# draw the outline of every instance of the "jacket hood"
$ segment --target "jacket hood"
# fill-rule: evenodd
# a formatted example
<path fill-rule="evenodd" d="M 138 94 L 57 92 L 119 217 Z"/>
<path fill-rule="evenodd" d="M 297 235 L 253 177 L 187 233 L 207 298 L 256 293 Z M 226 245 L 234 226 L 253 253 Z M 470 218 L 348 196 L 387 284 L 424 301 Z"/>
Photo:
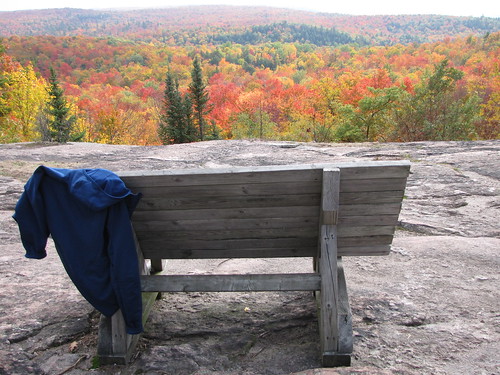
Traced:
<path fill-rule="evenodd" d="M 117 175 L 108 170 L 102 169 L 71 169 L 51 168 L 40 165 L 34 173 L 34 175 L 41 174 L 64 183 L 67 185 L 70 193 L 73 197 L 91 209 L 97 211 L 108 208 L 122 200 L 126 200 L 129 213 L 131 215 L 137 204 L 141 196 L 140 194 L 134 194 Z"/>

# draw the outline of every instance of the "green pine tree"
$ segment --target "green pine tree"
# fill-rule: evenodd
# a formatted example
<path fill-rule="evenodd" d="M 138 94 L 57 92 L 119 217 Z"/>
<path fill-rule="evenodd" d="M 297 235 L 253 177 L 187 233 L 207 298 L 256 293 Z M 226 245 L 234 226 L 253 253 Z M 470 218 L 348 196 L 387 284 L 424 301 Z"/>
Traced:
<path fill-rule="evenodd" d="M 197 56 L 193 62 L 193 67 L 191 74 L 192 81 L 189 86 L 189 90 L 193 107 L 195 125 L 197 126 L 199 134 L 199 138 L 202 142 L 205 138 L 206 131 L 207 133 L 205 116 L 212 110 L 208 107 L 209 96 L 206 84 L 204 83 L 201 65 Z"/>
<path fill-rule="evenodd" d="M 160 120 L 158 132 L 160 139 L 163 144 L 180 143 L 186 143 L 196 141 L 196 130 L 193 121 L 192 105 L 190 100 L 189 95 L 182 96 L 179 90 L 178 83 L 173 77 L 170 71 L 167 71 L 166 86 L 164 96 L 164 108 Z"/>
<path fill-rule="evenodd" d="M 49 87 L 48 91 L 50 98 L 48 104 L 48 113 L 51 117 L 48 126 L 50 140 L 55 142 L 64 143 L 69 141 L 76 121 L 76 116 L 70 114 L 70 107 L 65 99 L 63 90 L 60 86 L 55 70 L 50 67 Z"/>

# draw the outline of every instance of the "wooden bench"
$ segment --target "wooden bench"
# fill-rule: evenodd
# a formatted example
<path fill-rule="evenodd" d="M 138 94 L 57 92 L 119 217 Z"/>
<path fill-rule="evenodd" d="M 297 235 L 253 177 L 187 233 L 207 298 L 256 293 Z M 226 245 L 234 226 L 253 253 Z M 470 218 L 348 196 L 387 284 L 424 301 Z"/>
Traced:
<path fill-rule="evenodd" d="M 352 351 L 352 330 L 351 315 L 341 257 L 385 255 L 389 253 L 401 206 L 410 165 L 407 161 L 384 161 L 351 163 L 209 169 L 151 171 L 130 171 L 117 173 L 131 190 L 142 193 L 143 197 L 132 218 L 133 226 L 136 234 L 143 295 L 145 321 L 158 292 L 315 291 L 319 304 L 319 319 L 322 366 L 349 365 Z M 167 275 L 163 259 L 258 258 L 271 258 L 275 257 L 312 257 L 314 261 L 310 273 L 288 274 L 188 275 Z M 98 352 L 102 363 L 128 363 L 138 337 L 126 335 L 123 320 L 119 311 L 111 318 L 101 317 Z"/>

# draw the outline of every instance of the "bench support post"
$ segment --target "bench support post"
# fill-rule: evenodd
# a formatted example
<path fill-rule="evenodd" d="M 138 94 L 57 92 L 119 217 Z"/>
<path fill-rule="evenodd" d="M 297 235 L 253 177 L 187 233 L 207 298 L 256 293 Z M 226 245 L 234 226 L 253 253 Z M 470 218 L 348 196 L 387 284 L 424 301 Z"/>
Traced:
<path fill-rule="evenodd" d="M 323 367 L 344 366 L 350 365 L 350 353 L 352 353 L 352 322 L 348 300 L 344 274 L 340 258 L 337 253 L 337 226 L 339 203 L 340 179 L 340 170 L 331 168 L 323 171 L 323 184 L 321 210 L 319 247 L 317 267 L 321 276 L 321 289 L 319 294 L 320 308 L 320 320 L 319 318 L 322 361 Z"/>
<path fill-rule="evenodd" d="M 133 353 L 141 335 L 140 334 L 134 335 L 127 334 L 125 323 L 121 310 L 118 310 L 112 317 L 108 317 L 101 315 L 99 326 L 97 353 L 99 357 L 100 364 L 104 365 L 111 364 L 116 364 L 125 365 L 129 363 Z M 151 270 L 147 266 L 138 242 L 134 234 L 140 275 L 149 275 L 153 272 L 158 272 L 163 270 L 165 263 L 160 260 L 155 261 L 153 265 L 155 268 Z M 145 325 L 159 292 L 147 292 L 142 294 L 142 300 L 143 310 L 142 319 L 143 325 Z"/>
<path fill-rule="evenodd" d="M 111 317 L 107 317 L 102 314 L 99 325 L 98 346 L 98 354 L 101 365 L 114 364 L 126 365 L 129 362 L 133 351 L 140 335 L 130 335 L 126 333 L 125 324 L 121 310 L 119 310 Z"/>

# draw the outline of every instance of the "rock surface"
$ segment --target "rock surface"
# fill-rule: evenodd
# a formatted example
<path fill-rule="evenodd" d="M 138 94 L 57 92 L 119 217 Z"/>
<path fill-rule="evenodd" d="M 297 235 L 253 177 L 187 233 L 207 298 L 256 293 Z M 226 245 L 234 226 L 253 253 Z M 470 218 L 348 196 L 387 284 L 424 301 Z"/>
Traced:
<path fill-rule="evenodd" d="M 316 144 L 252 141 L 213 141 L 200 143 L 157 147 L 119 146 L 79 143 L 61 145 L 31 144 L 0 145 L 0 374 L 150 374 L 195 375 L 293 374 L 297 375 L 392 374 L 500 374 L 500 295 L 499 291 L 500 249 L 500 142 L 431 142 L 396 144 Z M 40 261 L 25 259 L 16 224 L 10 217 L 26 181 L 38 165 L 73 168 L 106 168 L 111 170 L 179 168 L 294 164 L 368 160 L 392 160 L 409 159 L 412 166 L 392 254 L 385 257 L 347 258 L 344 262 L 353 316 L 354 342 L 353 364 L 350 368 L 320 369 L 316 305 L 310 293 L 212 293 L 166 294 L 155 306 L 133 361 L 129 366 L 100 366 L 95 362 L 98 315 L 69 281 L 51 243 L 48 248 L 49 257 Z M 241 260 L 227 259 L 205 262 L 171 262 L 169 267 L 179 272 L 242 272 L 269 271 L 275 268 L 294 270 L 310 266 L 310 260 Z"/>

